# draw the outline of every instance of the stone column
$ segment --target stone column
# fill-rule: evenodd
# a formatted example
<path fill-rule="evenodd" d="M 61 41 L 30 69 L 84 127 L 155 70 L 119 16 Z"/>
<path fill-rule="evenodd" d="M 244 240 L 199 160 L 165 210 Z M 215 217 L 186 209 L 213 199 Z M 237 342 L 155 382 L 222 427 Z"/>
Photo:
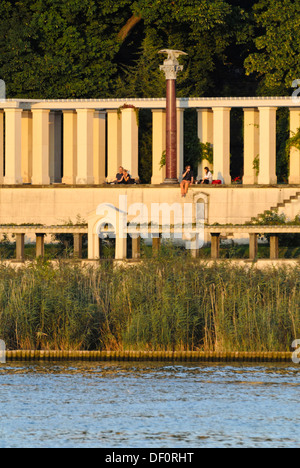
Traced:
<path fill-rule="evenodd" d="M 16 234 L 16 260 L 19 261 L 24 261 L 25 259 L 25 234 Z"/>
<path fill-rule="evenodd" d="M 99 185 L 105 183 L 106 155 L 106 112 L 102 111 L 95 111 L 94 118 L 93 145 L 94 143 L 94 184 Z"/>
<path fill-rule="evenodd" d="M 276 167 L 276 114 L 277 108 L 273 107 L 259 107 L 260 117 L 260 149 L 259 153 L 260 157 L 260 170 L 258 180 L 258 184 L 266 185 L 277 184 Z"/>
<path fill-rule="evenodd" d="M 90 185 L 94 184 L 93 163 L 94 154 L 93 153 L 93 129 L 94 109 L 77 109 L 77 174 L 76 183 L 82 185 Z"/>
<path fill-rule="evenodd" d="M 50 178 L 49 171 L 50 167 L 49 162 L 49 117 L 50 111 L 46 109 L 32 109 L 33 119 L 33 146 L 32 185 L 50 185 Z"/>
<path fill-rule="evenodd" d="M 21 165 L 21 127 L 22 109 L 5 109 L 5 173 L 4 184 L 9 185 L 13 185 L 22 184 Z"/>
<path fill-rule="evenodd" d="M 258 109 L 252 108 L 245 108 L 244 111 L 244 168 L 243 185 L 253 185 L 257 183 L 258 179 L 258 173 L 254 167 L 255 159 L 259 157 L 259 113 Z"/>
<path fill-rule="evenodd" d="M 32 133 L 33 129 L 32 118 L 32 113 L 29 111 L 23 111 L 22 115 L 21 128 L 22 141 L 21 158 L 22 162 L 21 163 L 22 178 L 24 184 L 31 184 L 32 174 L 32 158 L 33 144 Z"/>
<path fill-rule="evenodd" d="M 218 259 L 220 255 L 220 233 L 211 233 L 211 258 L 214 260 Z"/>
<path fill-rule="evenodd" d="M 293 184 L 300 185 L 300 150 L 292 146 L 290 153 L 290 169 L 289 184 Z M 290 136 L 293 137 L 297 132 L 300 127 L 300 108 L 290 108 Z"/>
<path fill-rule="evenodd" d="M 249 256 L 250 260 L 254 260 L 257 258 L 258 254 L 258 234 L 249 234 Z"/>
<path fill-rule="evenodd" d="M 185 110 L 181 108 L 177 108 L 177 178 L 181 180 L 183 172 L 184 172 L 184 114 Z"/>
<path fill-rule="evenodd" d="M 44 256 L 45 234 L 36 234 L 36 258 L 44 257 Z"/>
<path fill-rule="evenodd" d="M 4 180 L 4 111 L 2 110 L 0 110 L 0 185 L 2 185 Z"/>
<path fill-rule="evenodd" d="M 153 109 L 152 112 L 152 170 L 152 175 L 151 184 L 161 184 L 165 180 L 166 174 L 166 167 L 160 167 L 161 161 L 163 154 L 166 150 L 166 114 L 165 110 L 159 109 Z"/>
<path fill-rule="evenodd" d="M 137 115 L 135 109 L 131 108 L 123 108 L 122 111 L 122 165 L 125 169 L 129 171 L 131 176 L 136 179 L 138 178 L 138 126 Z"/>
<path fill-rule="evenodd" d="M 122 164 L 122 128 L 121 115 L 119 115 L 117 110 L 108 110 L 107 113 L 107 180 L 110 181 L 115 180 L 115 178 L 119 168 Z"/>
<path fill-rule="evenodd" d="M 183 67 L 179 65 L 178 58 L 181 55 L 188 55 L 183 52 L 168 49 L 159 52 L 168 54 L 168 58 L 164 61 L 164 65 L 160 66 L 160 70 L 164 72 L 166 77 L 166 153 L 166 176 L 165 183 L 178 183 L 177 147 L 177 124 L 176 101 L 176 81 L 178 72 L 183 70 Z"/>
<path fill-rule="evenodd" d="M 115 255 L 115 259 L 118 260 L 125 260 L 127 257 L 127 238 L 123 238 L 116 233 Z"/>
<path fill-rule="evenodd" d="M 275 260 L 279 258 L 279 238 L 278 234 L 276 234 L 270 236 L 270 259 Z"/>
<path fill-rule="evenodd" d="M 230 166 L 230 113 L 231 109 L 229 108 L 219 107 L 221 108 L 213 108 L 213 116 L 214 154 L 214 179 L 221 180 L 223 184 L 231 185 Z"/>
<path fill-rule="evenodd" d="M 49 158 L 50 164 L 50 183 L 60 183 L 62 179 L 62 123 L 62 113 L 56 111 L 50 112 L 49 121 Z"/>
<path fill-rule="evenodd" d="M 62 183 L 69 185 L 76 185 L 77 169 L 77 115 L 76 111 L 72 110 L 64 110 L 63 113 L 63 176 Z"/>
<path fill-rule="evenodd" d="M 212 109 L 208 109 L 202 108 L 204 109 L 197 109 L 198 123 L 198 137 L 201 143 L 205 144 L 208 143 L 213 145 L 213 113 Z M 204 175 L 204 167 L 209 167 L 210 170 L 213 171 L 213 165 L 208 160 L 204 159 L 199 163 L 198 170 L 198 179 L 202 179 Z"/>

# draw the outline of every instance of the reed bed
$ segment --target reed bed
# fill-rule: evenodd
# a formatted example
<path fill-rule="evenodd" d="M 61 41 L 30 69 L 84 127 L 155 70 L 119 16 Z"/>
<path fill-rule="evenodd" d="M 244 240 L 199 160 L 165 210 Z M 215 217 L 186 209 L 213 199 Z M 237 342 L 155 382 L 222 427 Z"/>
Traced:
<path fill-rule="evenodd" d="M 46 262 L 39 262 L 17 270 L 11 267 L 0 267 L 0 336 L 10 350 L 43 350 L 168 351 L 255 352 L 289 352 L 293 341 L 300 338 L 300 284 L 299 267 L 289 269 L 281 268 L 261 270 L 235 266 L 227 263 L 210 266 L 199 264 L 180 254 L 165 254 L 133 266 L 113 268 L 111 263 L 100 265 L 98 269 L 62 263 L 57 266 L 52 266 Z"/>

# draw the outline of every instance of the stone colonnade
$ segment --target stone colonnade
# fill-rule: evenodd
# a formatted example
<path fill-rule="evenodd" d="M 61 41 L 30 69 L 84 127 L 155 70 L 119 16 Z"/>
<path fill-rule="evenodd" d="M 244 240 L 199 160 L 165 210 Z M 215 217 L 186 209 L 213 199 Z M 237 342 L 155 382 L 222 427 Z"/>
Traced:
<path fill-rule="evenodd" d="M 153 135 L 152 149 L 153 155 L 152 184 L 161 184 L 165 177 L 165 167 L 161 168 L 162 157 L 166 147 L 166 116 L 164 100 L 145 100 L 146 105 L 116 107 L 115 101 L 111 100 L 114 106 L 105 106 L 110 100 L 103 101 L 101 109 L 91 108 L 88 100 L 86 107 L 84 105 L 64 108 L 63 103 L 50 101 L 51 105 L 24 101 L 17 102 L 10 106 L 3 103 L 0 109 L 0 185 L 17 185 L 21 184 L 44 185 L 59 183 L 70 185 L 99 185 L 114 179 L 119 166 L 129 170 L 133 178 L 139 178 L 138 157 L 139 149 L 138 108 L 146 107 L 152 109 Z M 244 108 L 244 172 L 243 183 L 247 185 L 271 185 L 277 183 L 276 170 L 276 105 L 269 105 L 256 97 L 257 107 L 242 106 L 248 103 L 241 98 L 238 107 Z M 211 144 L 213 151 L 213 165 L 205 159 L 199 166 L 198 176 L 202 176 L 204 167 L 209 166 L 213 171 L 213 179 L 219 179 L 226 184 L 231 184 L 230 167 L 230 106 L 222 106 L 217 99 L 211 101 L 212 105 L 200 107 L 198 101 L 179 100 L 177 111 L 178 149 L 178 178 L 183 171 L 184 157 L 184 108 L 196 108 L 198 115 L 198 135 L 201 142 Z M 300 150 L 291 148 L 289 184 L 300 184 Z M 292 107 L 285 103 L 290 109 L 290 132 L 292 137 L 300 127 L 300 107 Z M 276 103 L 279 98 L 272 98 Z"/>

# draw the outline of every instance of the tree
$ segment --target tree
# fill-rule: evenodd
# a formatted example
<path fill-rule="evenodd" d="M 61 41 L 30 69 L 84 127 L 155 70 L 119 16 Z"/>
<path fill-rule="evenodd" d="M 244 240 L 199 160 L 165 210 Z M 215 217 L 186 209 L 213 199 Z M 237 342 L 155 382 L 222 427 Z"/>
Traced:
<path fill-rule="evenodd" d="M 299 50 L 300 48 L 300 28 L 299 5 L 298 1 L 288 0 L 260 0 L 253 6 L 255 24 L 256 28 L 254 32 L 254 43 L 256 48 L 255 52 L 250 54 L 245 63 L 247 74 L 256 73 L 261 81 L 260 93 L 265 94 L 269 93 L 275 95 L 285 95 L 291 87 L 292 81 L 299 78 L 300 62 Z"/>

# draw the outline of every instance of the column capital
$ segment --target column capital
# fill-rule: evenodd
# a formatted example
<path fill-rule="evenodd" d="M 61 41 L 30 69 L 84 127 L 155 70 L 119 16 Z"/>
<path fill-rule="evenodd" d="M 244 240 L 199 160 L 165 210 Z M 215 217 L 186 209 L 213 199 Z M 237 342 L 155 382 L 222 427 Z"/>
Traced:
<path fill-rule="evenodd" d="M 213 108 L 212 106 L 212 110 L 213 112 L 220 111 L 224 112 L 225 111 L 231 111 L 232 109 L 231 107 L 223 106 L 218 107 L 214 106 Z"/>
<path fill-rule="evenodd" d="M 39 114 L 37 113 L 43 114 L 50 113 L 50 109 L 40 109 L 32 108 L 31 111 L 32 113 Z"/>
<path fill-rule="evenodd" d="M 278 107 L 270 106 L 261 106 L 257 108 L 259 109 L 257 110 L 261 111 L 265 110 L 270 111 L 275 111 L 275 113 L 278 109 Z"/>
<path fill-rule="evenodd" d="M 62 113 L 65 114 L 75 114 L 77 113 L 76 109 L 62 109 Z"/>
<path fill-rule="evenodd" d="M 204 112 L 213 112 L 213 108 L 211 107 L 206 107 L 200 108 L 201 107 L 197 108 L 196 107 L 197 112 L 201 113 Z"/>
<path fill-rule="evenodd" d="M 7 114 L 9 113 L 13 113 L 15 114 L 20 113 L 20 115 L 23 111 L 23 109 L 19 108 L 5 108 L 1 110 L 3 111 Z"/>

